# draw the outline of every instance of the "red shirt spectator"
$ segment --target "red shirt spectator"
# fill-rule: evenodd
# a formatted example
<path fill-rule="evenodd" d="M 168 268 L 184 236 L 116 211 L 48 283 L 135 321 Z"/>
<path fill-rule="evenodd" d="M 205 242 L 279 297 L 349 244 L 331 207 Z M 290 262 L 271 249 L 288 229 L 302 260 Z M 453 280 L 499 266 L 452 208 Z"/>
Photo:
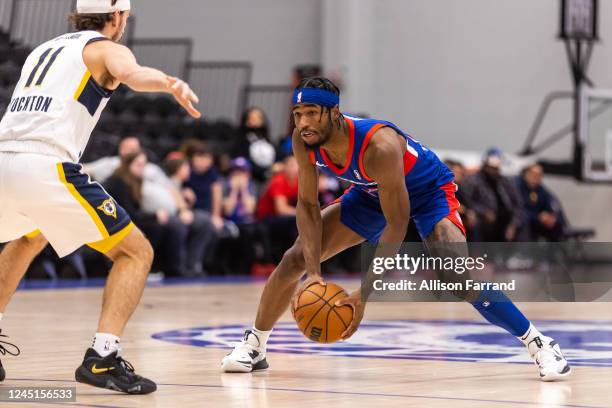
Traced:
<path fill-rule="evenodd" d="M 257 218 L 260 220 L 271 216 L 294 215 L 298 197 L 297 164 L 292 156 L 285 160 L 285 167 L 284 171 L 272 177 L 271 181 L 266 188 L 259 201 L 257 209 Z"/>

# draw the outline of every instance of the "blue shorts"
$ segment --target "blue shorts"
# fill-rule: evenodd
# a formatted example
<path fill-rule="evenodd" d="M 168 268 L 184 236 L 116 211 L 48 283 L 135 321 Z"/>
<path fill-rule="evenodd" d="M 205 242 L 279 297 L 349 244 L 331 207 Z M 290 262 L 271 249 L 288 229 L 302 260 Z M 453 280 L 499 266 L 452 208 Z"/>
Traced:
<path fill-rule="evenodd" d="M 446 217 L 460 228 L 465 236 L 465 230 L 458 212 L 459 203 L 455 197 L 457 186 L 452 181 L 424 194 L 410 196 L 411 216 L 422 239 L 429 236 L 438 222 Z M 353 231 L 373 243 L 378 242 L 386 225 L 386 220 L 382 211 L 378 196 L 357 188 L 351 188 L 339 199 L 341 206 L 341 222 Z"/>

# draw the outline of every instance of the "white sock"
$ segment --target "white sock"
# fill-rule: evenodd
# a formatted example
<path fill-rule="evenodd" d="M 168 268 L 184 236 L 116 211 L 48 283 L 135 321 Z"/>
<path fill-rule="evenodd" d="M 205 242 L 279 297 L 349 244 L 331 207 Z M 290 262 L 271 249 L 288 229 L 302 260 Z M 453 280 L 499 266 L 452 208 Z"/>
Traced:
<path fill-rule="evenodd" d="M 106 333 L 96 333 L 93 342 L 92 347 L 101 357 L 105 357 L 112 353 L 116 351 L 121 351 L 120 346 L 120 338 L 112 334 Z"/>
<path fill-rule="evenodd" d="M 529 350 L 530 354 L 534 354 L 535 352 L 541 348 L 541 341 L 539 345 L 537 341 L 533 342 L 536 337 L 538 337 L 543 341 L 549 339 L 536 329 L 531 323 L 526 333 L 522 336 L 517 337 Z"/>
<path fill-rule="evenodd" d="M 259 330 L 253 326 L 252 333 L 256 336 L 250 336 L 247 338 L 247 342 L 254 347 L 260 350 L 265 351 L 267 343 L 269 337 L 273 330 L 265 331 Z"/>

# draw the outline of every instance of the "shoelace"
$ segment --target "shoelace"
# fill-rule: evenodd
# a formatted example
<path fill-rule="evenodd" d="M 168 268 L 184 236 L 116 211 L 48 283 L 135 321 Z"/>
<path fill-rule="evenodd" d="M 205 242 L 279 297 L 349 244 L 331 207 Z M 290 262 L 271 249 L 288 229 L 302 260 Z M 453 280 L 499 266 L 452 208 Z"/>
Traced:
<path fill-rule="evenodd" d="M 16 345 L 6 341 L 0 339 L 0 354 L 4 355 L 8 354 L 13 356 L 17 356 L 20 354 L 20 350 Z M 12 347 L 13 347 L 15 351 L 12 351 L 6 348 L 5 345 Z M 0 333 L 0 338 L 8 338 L 8 336 L 1 334 Z"/>
<path fill-rule="evenodd" d="M 134 374 L 135 370 L 133 366 L 130 362 L 126 360 L 121 357 L 117 357 L 117 361 L 118 360 L 120 365 L 127 371 Z"/>
<path fill-rule="evenodd" d="M 235 348 L 241 346 L 245 346 L 251 350 L 255 349 L 255 347 L 249 343 L 247 342 L 248 338 L 249 335 L 253 335 L 258 341 L 259 343 L 259 338 L 250 330 L 246 330 L 244 335 L 242 341 L 238 342 L 232 342 L 230 343 L 233 348 Z"/>

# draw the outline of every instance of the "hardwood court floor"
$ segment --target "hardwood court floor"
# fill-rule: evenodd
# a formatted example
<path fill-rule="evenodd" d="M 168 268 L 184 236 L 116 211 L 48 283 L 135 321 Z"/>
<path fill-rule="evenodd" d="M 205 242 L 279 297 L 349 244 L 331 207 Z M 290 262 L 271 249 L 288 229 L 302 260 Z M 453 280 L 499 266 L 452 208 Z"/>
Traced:
<path fill-rule="evenodd" d="M 81 385 L 77 386 L 77 403 L 67 405 L 90 407 L 375 407 L 595 407 L 612 407 L 610 391 L 612 372 L 611 366 L 576 366 L 569 380 L 557 383 L 542 383 L 537 378 L 535 366 L 495 361 L 519 359 L 525 357 L 500 357 L 485 351 L 478 357 L 490 362 L 446 361 L 468 359 L 461 352 L 470 352 L 472 338 L 481 330 L 490 333 L 476 343 L 503 336 L 500 331 L 492 333 L 472 308 L 462 304 L 394 303 L 369 304 L 363 331 L 337 350 L 313 349 L 294 333 L 290 315 L 286 314 L 279 329 L 271 339 L 281 339 L 269 347 L 295 352 L 269 352 L 270 370 L 254 374 L 222 374 L 218 365 L 228 348 L 196 347 L 211 339 L 239 340 L 234 334 L 252 323 L 262 284 L 243 283 L 238 284 L 196 284 L 149 287 L 122 340 L 123 354 L 141 373 L 155 380 L 159 386 L 157 393 L 145 396 L 128 396 Z M 2 358 L 9 376 L 2 386 L 75 386 L 73 374 L 95 330 L 102 288 L 66 289 L 19 291 L 5 314 L 2 329 L 22 350 L 22 356 Z M 600 348 L 609 362 L 612 355 L 612 334 L 596 332 L 612 324 L 610 304 L 532 304 L 520 305 L 528 316 L 537 320 L 550 320 L 548 328 L 584 322 L 594 328 L 570 333 L 568 339 L 578 340 L 594 331 L 596 339 L 584 337 L 586 346 Z M 440 353 L 439 336 L 463 331 L 470 336 L 457 342 L 457 351 Z M 409 350 L 385 349 L 385 345 L 398 342 L 398 338 L 405 338 Z M 343 282 L 350 290 L 357 282 Z M 301 349 L 294 348 L 293 343 L 303 343 Z M 371 346 L 355 346 L 364 342 Z M 18 404 L 22 407 L 37 404 Z"/>

